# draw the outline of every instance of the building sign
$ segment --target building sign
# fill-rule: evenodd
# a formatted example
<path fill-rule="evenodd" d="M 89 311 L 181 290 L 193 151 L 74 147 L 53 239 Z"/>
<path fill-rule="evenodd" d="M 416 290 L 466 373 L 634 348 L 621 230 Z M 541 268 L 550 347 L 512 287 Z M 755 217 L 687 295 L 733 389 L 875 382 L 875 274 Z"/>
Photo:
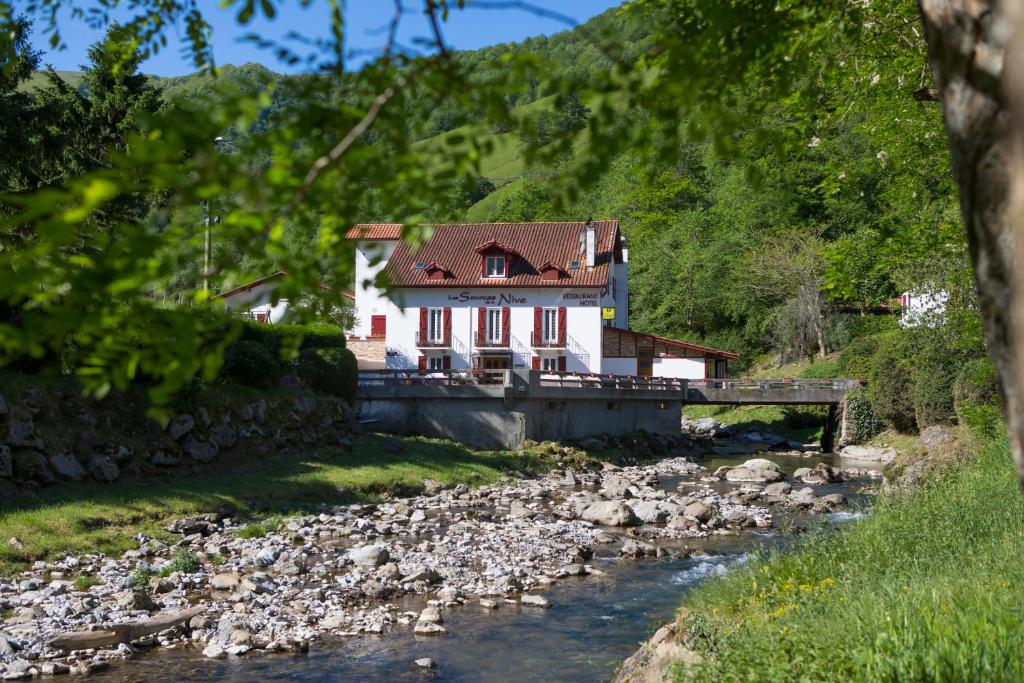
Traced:
<path fill-rule="evenodd" d="M 602 320 L 615 320 L 615 307 L 602 307 Z"/>
<path fill-rule="evenodd" d="M 484 306 L 491 306 L 516 304 L 525 305 L 529 303 L 527 296 L 508 293 L 491 293 L 473 294 L 466 290 L 457 294 L 449 294 L 447 298 L 449 302 L 476 304 Z M 600 295 L 596 292 L 567 292 L 562 295 L 563 301 L 572 302 L 581 307 L 597 307 L 600 302 Z"/>

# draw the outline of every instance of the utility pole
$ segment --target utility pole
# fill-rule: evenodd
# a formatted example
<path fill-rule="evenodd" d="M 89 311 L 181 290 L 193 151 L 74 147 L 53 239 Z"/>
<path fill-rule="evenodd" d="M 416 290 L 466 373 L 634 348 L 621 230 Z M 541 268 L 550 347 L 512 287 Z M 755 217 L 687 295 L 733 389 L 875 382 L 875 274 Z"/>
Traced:
<path fill-rule="evenodd" d="M 208 199 L 204 203 L 205 210 L 204 213 L 204 256 L 203 279 L 203 291 L 209 293 L 209 277 L 211 270 L 211 255 L 212 249 L 210 204 Z M 221 144 L 225 142 L 223 136 L 218 136 L 213 140 L 215 153 Z"/>

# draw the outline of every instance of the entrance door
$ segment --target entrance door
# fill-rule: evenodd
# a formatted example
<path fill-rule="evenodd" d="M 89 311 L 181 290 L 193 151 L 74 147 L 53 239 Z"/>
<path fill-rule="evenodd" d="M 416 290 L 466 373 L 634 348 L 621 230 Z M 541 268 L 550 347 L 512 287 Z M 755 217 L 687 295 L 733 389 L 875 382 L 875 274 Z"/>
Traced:
<path fill-rule="evenodd" d="M 371 336 L 382 337 L 386 336 L 386 315 L 371 315 Z"/>
<path fill-rule="evenodd" d="M 637 372 L 638 376 L 647 377 L 651 377 L 653 373 L 653 349 L 637 349 Z"/>

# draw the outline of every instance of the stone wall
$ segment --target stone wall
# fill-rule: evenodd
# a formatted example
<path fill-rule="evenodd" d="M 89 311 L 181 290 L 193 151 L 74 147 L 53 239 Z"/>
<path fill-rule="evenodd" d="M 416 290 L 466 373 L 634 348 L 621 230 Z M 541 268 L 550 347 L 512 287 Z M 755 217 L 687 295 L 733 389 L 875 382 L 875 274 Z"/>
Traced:
<path fill-rule="evenodd" d="M 359 362 L 361 367 L 374 363 L 378 364 L 382 369 L 386 360 L 386 344 L 384 338 L 367 338 L 363 339 L 350 337 L 346 342 L 346 346 L 356 357 Z"/>
<path fill-rule="evenodd" d="M 351 429 L 351 411 L 340 399 L 301 392 L 276 391 L 263 394 L 254 389 L 213 387 L 196 395 L 164 426 L 146 415 L 146 400 L 140 393 L 112 394 L 100 402 L 84 398 L 72 383 L 39 384 L 19 381 L 19 387 L 4 386 L 0 395 L 0 498 L 27 492 L 61 481 L 94 481 L 111 484 L 125 476 L 158 476 L 170 468 L 194 468 L 222 459 L 326 446 L 346 446 Z"/>

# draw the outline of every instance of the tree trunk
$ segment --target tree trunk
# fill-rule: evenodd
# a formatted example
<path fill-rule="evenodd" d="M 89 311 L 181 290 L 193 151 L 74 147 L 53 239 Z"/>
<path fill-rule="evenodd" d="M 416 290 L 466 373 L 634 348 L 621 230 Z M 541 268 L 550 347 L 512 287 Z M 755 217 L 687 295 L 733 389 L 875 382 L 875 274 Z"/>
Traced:
<path fill-rule="evenodd" d="M 1012 96 L 1005 86 L 1016 81 L 1015 71 L 1024 68 L 1017 53 L 1006 60 L 1008 69 L 1002 70 L 1007 46 L 1021 42 L 1012 38 L 1017 24 L 1008 14 L 1016 10 L 1017 0 L 919 0 L 931 64 L 940 95 L 951 156 L 952 169 L 958 185 L 962 217 L 967 234 L 990 357 L 999 376 L 1011 446 L 1019 478 L 1024 485 L 1024 366 L 1024 275 L 1015 273 L 1015 263 L 1024 263 L 1017 255 L 1022 246 L 1020 211 L 1013 209 L 1010 189 L 1024 179 L 1016 165 L 1010 165 L 1022 155 L 1015 153 L 1023 129 L 1013 125 Z"/>

